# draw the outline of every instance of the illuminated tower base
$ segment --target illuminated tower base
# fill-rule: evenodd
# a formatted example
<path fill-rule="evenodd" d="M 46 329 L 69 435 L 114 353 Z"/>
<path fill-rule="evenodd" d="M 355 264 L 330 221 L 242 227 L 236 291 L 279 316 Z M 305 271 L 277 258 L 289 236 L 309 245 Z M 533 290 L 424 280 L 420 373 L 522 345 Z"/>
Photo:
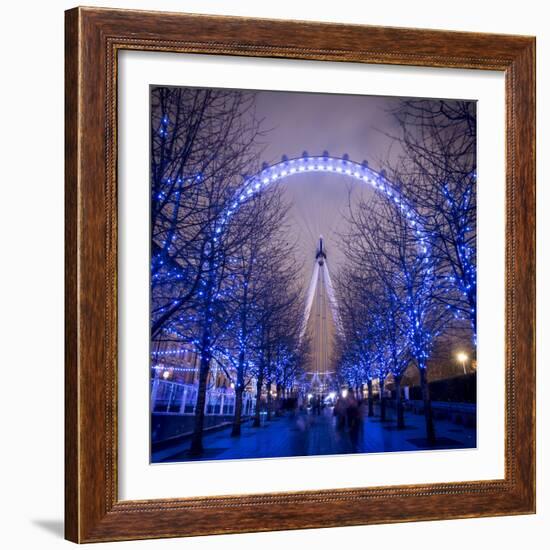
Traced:
<path fill-rule="evenodd" d="M 318 395 L 325 395 L 332 389 L 334 376 L 334 343 L 338 318 L 337 309 L 334 292 L 328 268 L 327 255 L 322 236 L 321 235 L 315 258 L 315 262 L 311 280 L 308 291 L 304 319 L 305 335 L 309 343 L 309 353 L 306 368 L 306 374 L 311 393 Z"/>

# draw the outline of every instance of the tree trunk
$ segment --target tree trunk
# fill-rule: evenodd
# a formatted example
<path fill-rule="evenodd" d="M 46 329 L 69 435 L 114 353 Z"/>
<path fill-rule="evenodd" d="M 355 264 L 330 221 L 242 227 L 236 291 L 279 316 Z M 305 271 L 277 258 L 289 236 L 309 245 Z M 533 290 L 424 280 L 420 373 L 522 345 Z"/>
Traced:
<path fill-rule="evenodd" d="M 256 402 L 255 415 L 253 423 L 253 427 L 260 427 L 261 423 L 261 415 L 260 417 L 261 409 L 261 395 L 263 383 L 263 374 L 259 374 L 257 379 L 256 388 L 257 395 L 256 396 Z"/>
<path fill-rule="evenodd" d="M 374 416 L 373 397 L 372 384 L 372 380 L 368 379 L 367 381 L 368 399 L 368 417 L 370 417 Z"/>
<path fill-rule="evenodd" d="M 210 361 L 210 356 L 208 352 L 201 354 L 201 357 L 199 375 L 199 381 L 196 406 L 195 407 L 195 415 L 194 430 L 191 442 L 190 451 L 190 455 L 200 455 L 203 451 L 203 445 L 202 441 L 203 435 L 205 410 L 207 382 L 209 373 Z"/>
<path fill-rule="evenodd" d="M 426 367 L 419 367 L 421 388 L 423 401 L 426 430 L 426 436 L 429 444 L 431 445 L 435 444 L 435 432 L 433 420 L 433 416 L 430 396 L 429 393 L 429 387 L 427 379 Z"/>
<path fill-rule="evenodd" d="M 384 396 L 384 389 L 385 379 L 380 379 L 379 383 L 380 387 L 379 391 L 380 393 L 379 397 L 380 399 L 380 420 L 385 422 L 386 418 L 386 402 Z"/>
<path fill-rule="evenodd" d="M 397 427 L 399 429 L 403 429 L 405 426 L 404 420 L 404 416 L 403 403 L 401 393 L 401 376 L 394 376 L 395 387 L 396 393 L 396 405 Z"/>
<path fill-rule="evenodd" d="M 243 402 L 243 397 L 244 389 L 243 384 L 238 382 L 235 389 L 235 409 L 232 428 L 231 435 L 233 437 L 237 437 L 241 435 L 242 408 Z"/>
<path fill-rule="evenodd" d="M 235 390 L 235 407 L 234 416 L 231 434 L 232 437 L 237 437 L 241 435 L 241 424 L 244 384 L 245 358 L 245 344 L 248 332 L 247 327 L 248 297 L 247 286 L 245 286 L 243 294 L 243 299 L 241 307 L 240 322 L 240 347 L 237 370 L 237 378 Z"/>
<path fill-rule="evenodd" d="M 212 352 L 211 348 L 212 338 L 211 340 L 212 322 L 211 312 L 213 289 L 215 273 L 212 269 L 207 282 L 206 297 L 204 304 L 204 316 L 201 340 L 201 354 L 199 372 L 199 382 L 197 394 L 197 400 L 195 408 L 195 416 L 194 429 L 189 453 L 196 456 L 203 453 L 203 436 L 206 396 L 207 385 Z"/>
<path fill-rule="evenodd" d="M 271 420 L 271 407 L 272 403 L 271 388 L 271 381 L 273 374 L 271 359 L 272 355 L 271 352 L 270 335 L 269 337 L 270 332 L 268 328 L 267 335 L 267 345 L 266 370 L 266 407 L 267 411 L 266 420 L 269 421 Z"/>
<path fill-rule="evenodd" d="M 271 387 L 271 383 L 269 380 L 266 384 L 267 394 L 267 401 L 266 405 L 267 409 L 267 413 L 266 420 L 269 421 L 272 419 L 272 402 Z"/>
<path fill-rule="evenodd" d="M 241 345 L 241 349 L 239 353 L 239 360 L 237 368 L 237 378 L 235 390 L 235 407 L 233 423 L 231 435 L 233 437 L 238 437 L 241 433 L 241 423 L 243 399 L 244 385 L 245 355 L 244 346 Z M 245 325 L 245 319 L 242 324 Z"/>
<path fill-rule="evenodd" d="M 284 390 L 283 386 L 281 384 L 277 384 L 277 394 L 276 401 L 277 399 L 276 408 L 276 416 L 282 416 L 282 405 L 284 397 L 284 393 L 283 395 Z"/>

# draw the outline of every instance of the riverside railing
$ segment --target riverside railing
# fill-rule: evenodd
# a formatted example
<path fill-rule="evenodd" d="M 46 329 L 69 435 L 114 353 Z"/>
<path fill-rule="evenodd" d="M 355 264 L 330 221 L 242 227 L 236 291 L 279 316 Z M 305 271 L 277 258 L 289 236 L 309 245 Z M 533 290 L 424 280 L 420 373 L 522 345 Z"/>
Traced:
<path fill-rule="evenodd" d="M 161 414 L 194 415 L 196 405 L 198 388 L 194 385 L 188 385 L 160 379 L 153 379 L 151 383 L 151 412 Z M 208 390 L 206 394 L 205 414 L 215 416 L 232 416 L 235 411 L 235 392 L 230 389 L 217 388 Z M 247 416 L 252 414 L 255 408 L 255 398 L 246 391 L 243 395 L 243 404 L 242 415 Z"/>

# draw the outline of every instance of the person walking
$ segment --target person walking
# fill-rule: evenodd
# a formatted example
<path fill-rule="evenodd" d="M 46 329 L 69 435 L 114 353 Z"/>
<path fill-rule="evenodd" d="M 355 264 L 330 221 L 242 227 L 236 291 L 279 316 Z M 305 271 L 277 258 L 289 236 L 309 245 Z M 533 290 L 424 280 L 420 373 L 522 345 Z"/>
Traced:
<path fill-rule="evenodd" d="M 339 396 L 336 401 L 334 408 L 334 412 L 333 413 L 336 418 L 336 424 L 339 431 L 343 430 L 346 424 L 346 404 L 344 399 Z"/>
<path fill-rule="evenodd" d="M 361 423 L 359 405 L 353 394 L 350 393 L 347 397 L 347 404 L 346 413 L 348 430 L 352 447 L 354 452 L 357 452 L 359 445 L 359 438 Z"/>

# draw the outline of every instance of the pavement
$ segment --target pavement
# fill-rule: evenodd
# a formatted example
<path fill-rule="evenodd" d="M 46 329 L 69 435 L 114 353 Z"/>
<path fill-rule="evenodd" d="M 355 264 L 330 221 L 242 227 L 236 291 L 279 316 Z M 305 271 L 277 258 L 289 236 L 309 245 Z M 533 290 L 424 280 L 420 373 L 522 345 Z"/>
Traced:
<path fill-rule="evenodd" d="M 229 428 L 206 434 L 203 439 L 204 453 L 199 457 L 190 457 L 187 451 L 190 441 L 185 441 L 167 449 L 152 454 L 152 462 L 178 462 L 194 460 L 216 460 L 326 455 L 337 455 L 355 453 L 366 453 L 471 448 L 476 448 L 476 429 L 458 425 L 446 420 L 435 420 L 436 442 L 435 446 L 430 446 L 425 438 L 424 416 L 409 412 L 405 414 L 405 429 L 396 429 L 394 412 L 390 407 L 387 411 L 387 420 L 382 423 L 377 416 L 364 418 L 358 431 L 351 433 L 347 428 L 339 429 L 331 409 L 327 408 L 318 415 L 307 413 L 288 413 L 268 421 L 264 419 L 261 427 L 253 428 L 251 421 L 243 424 L 241 437 L 231 437 Z"/>

